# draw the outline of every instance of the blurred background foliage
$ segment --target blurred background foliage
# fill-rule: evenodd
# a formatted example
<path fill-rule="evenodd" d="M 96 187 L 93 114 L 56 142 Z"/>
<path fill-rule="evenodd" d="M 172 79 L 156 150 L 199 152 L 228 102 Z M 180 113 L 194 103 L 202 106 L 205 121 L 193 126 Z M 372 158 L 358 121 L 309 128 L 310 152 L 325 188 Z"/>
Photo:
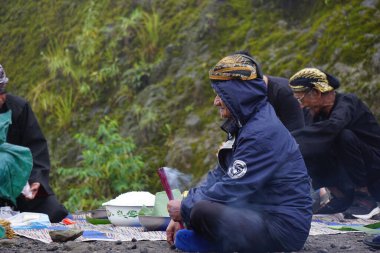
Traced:
<path fill-rule="evenodd" d="M 142 189 L 153 192 L 162 190 L 156 172 L 157 168 L 163 166 L 175 167 L 183 172 L 193 174 L 195 181 L 215 165 L 215 152 L 225 136 L 219 129 L 221 122 L 212 104 L 214 94 L 207 79 L 208 71 L 222 56 L 243 49 L 250 51 L 261 64 L 265 73 L 288 78 L 299 69 L 311 66 L 318 67 L 338 77 L 342 84 L 342 91 L 355 93 L 365 101 L 379 119 L 380 115 L 379 89 L 380 85 L 380 0 L 327 1 L 299 0 L 133 0 L 129 1 L 107 0 L 90 1 L 50 0 L 31 1 L 3 0 L 0 10 L 0 62 L 4 67 L 10 80 L 8 91 L 27 98 L 35 111 L 49 143 L 52 162 L 51 180 L 58 197 L 72 210 L 95 208 L 104 200 L 113 198 L 124 191 Z"/>
<path fill-rule="evenodd" d="M 74 137 L 82 148 L 82 154 L 76 168 L 58 168 L 57 172 L 59 176 L 65 179 L 64 183 L 65 189 L 61 197 L 66 199 L 65 203 L 72 210 L 96 209 L 109 198 L 123 192 L 144 190 L 146 186 L 147 177 L 145 173 L 145 168 L 141 156 L 134 153 L 135 147 L 132 139 L 120 136 L 117 122 L 106 117 L 99 124 L 97 131 L 93 137 L 82 133 L 76 134 Z"/>

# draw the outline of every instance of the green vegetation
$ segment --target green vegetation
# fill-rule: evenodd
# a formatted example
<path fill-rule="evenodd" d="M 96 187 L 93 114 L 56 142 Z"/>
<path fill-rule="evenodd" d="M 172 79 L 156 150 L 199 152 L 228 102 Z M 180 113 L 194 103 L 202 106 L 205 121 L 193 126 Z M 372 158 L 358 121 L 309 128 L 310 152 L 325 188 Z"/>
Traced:
<path fill-rule="evenodd" d="M 121 160 L 110 153 L 98 153 L 92 145 L 107 145 L 114 152 L 123 148 L 104 143 L 95 137 L 103 119 L 107 116 L 117 122 L 120 127 L 112 129 L 112 135 L 119 134 L 119 142 L 127 135 L 126 145 L 136 145 L 132 156 L 145 163 L 144 170 L 138 170 L 138 176 L 126 173 L 124 177 L 146 185 L 144 189 L 153 192 L 162 190 L 156 172 L 157 168 L 163 166 L 175 167 L 198 178 L 214 165 L 217 147 L 224 137 L 219 130 L 218 114 L 212 106 L 213 94 L 207 79 L 208 69 L 225 54 L 244 49 L 248 50 L 261 62 L 265 74 L 289 77 L 299 69 L 309 66 L 319 67 L 338 77 L 342 83 L 342 91 L 358 93 L 380 119 L 380 103 L 378 99 L 380 86 L 380 1 L 326 1 L 298 0 L 210 1 L 188 0 L 94 1 L 44 0 L 36 1 L 4 0 L 0 9 L 0 62 L 5 68 L 10 80 L 8 91 L 30 100 L 48 140 L 53 166 L 51 175 L 54 188 L 58 196 L 70 209 L 95 207 L 101 199 L 113 197 L 130 188 L 122 188 L 122 182 L 115 188 L 105 190 L 101 184 L 91 185 L 91 177 L 103 170 L 103 166 Z M 106 184 L 114 185 L 115 178 L 102 175 L 102 180 L 108 180 Z M 91 156 L 78 161 L 79 154 L 85 154 L 89 150 Z M 69 186 L 80 185 L 85 193 Z M 74 173 L 69 169 L 56 168 L 82 168 Z M 95 163 L 90 159 L 102 159 Z M 92 165 L 95 172 L 89 172 Z"/>
<path fill-rule="evenodd" d="M 65 205 L 70 207 L 71 211 L 93 209 L 99 207 L 101 203 L 113 198 L 121 192 L 136 190 L 145 190 L 147 178 L 144 174 L 144 164 L 140 157 L 134 153 L 135 146 L 130 138 L 123 138 L 119 133 L 117 122 L 106 117 L 100 124 L 97 131 L 94 136 L 90 136 L 83 134 L 78 134 L 74 137 L 83 148 L 82 154 L 82 158 L 78 163 L 78 167 L 70 168 L 58 168 L 58 174 L 64 183 L 65 188 L 59 188 L 57 193 L 66 198 Z"/>

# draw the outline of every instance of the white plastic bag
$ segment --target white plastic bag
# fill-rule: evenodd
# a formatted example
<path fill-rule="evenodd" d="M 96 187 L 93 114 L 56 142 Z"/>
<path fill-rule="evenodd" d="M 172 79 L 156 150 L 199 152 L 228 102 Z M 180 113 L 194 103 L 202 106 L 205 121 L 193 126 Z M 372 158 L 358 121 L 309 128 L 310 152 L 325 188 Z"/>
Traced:
<path fill-rule="evenodd" d="M 26 212 L 22 212 L 7 219 L 11 223 L 11 227 L 26 226 L 51 226 L 51 223 L 49 219 L 48 215 L 41 213 Z"/>
<path fill-rule="evenodd" d="M 11 217 L 20 213 L 19 211 L 13 211 L 13 209 L 9 206 L 3 206 L 5 207 L 0 207 L 0 219 L 6 219 Z"/>

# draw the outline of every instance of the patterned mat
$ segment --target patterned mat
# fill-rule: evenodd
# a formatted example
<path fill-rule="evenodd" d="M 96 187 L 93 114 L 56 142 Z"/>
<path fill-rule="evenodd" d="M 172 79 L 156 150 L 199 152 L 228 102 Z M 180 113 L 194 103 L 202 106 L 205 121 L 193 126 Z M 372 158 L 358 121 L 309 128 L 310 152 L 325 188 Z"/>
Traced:
<path fill-rule="evenodd" d="M 97 240 L 108 241 L 118 241 L 147 240 L 151 241 L 166 240 L 166 233 L 163 231 L 145 231 L 143 227 L 120 227 L 109 224 L 105 225 L 94 225 L 87 222 L 84 215 L 74 215 L 73 220 L 76 223 L 71 225 L 56 224 L 52 224 L 52 226 L 34 226 L 15 228 L 15 234 L 47 243 L 53 242 L 48 231 L 75 229 L 84 231 L 82 236 L 81 236 L 74 241 L 93 241 Z"/>
<path fill-rule="evenodd" d="M 15 229 L 15 233 L 18 235 L 48 243 L 52 242 L 48 231 L 57 230 L 79 229 L 84 231 L 83 235 L 76 239 L 75 241 L 94 241 L 98 240 L 109 241 L 120 241 L 145 240 L 153 241 L 162 240 L 166 240 L 166 233 L 163 231 L 146 231 L 141 227 L 122 227 L 106 224 L 108 225 L 93 225 L 89 223 L 82 217 L 75 217 L 74 220 L 76 223 L 72 225 L 53 224 L 49 227 L 44 226 L 38 227 L 32 227 L 24 229 Z M 380 224 L 378 221 L 370 220 L 363 220 L 359 219 L 353 220 L 345 220 L 341 214 L 336 214 L 332 215 L 315 215 L 314 214 L 309 235 L 334 234 L 352 232 L 365 232 L 371 234 L 380 234 Z"/>
<path fill-rule="evenodd" d="M 342 213 L 337 214 L 325 215 L 313 215 L 313 217 L 310 230 L 309 235 L 332 234 L 344 233 L 351 232 L 365 232 L 369 234 L 380 234 L 380 228 L 379 230 L 380 225 L 379 221 L 375 220 L 351 219 L 345 219 Z"/>
<path fill-rule="evenodd" d="M 132 241 L 132 239 L 139 240 L 150 240 L 148 241 L 166 240 L 166 236 L 165 232 L 161 231 L 151 231 L 147 232 L 141 227 L 116 227 L 112 225 L 96 225 L 96 227 L 92 227 L 93 225 L 90 224 L 86 225 L 78 225 L 58 226 L 54 226 L 46 228 L 22 229 L 18 229 L 14 231 L 18 235 L 48 243 L 53 242 L 49 234 L 49 231 L 55 230 L 80 229 L 84 231 L 83 235 L 76 239 L 75 241 L 93 241 L 97 240 L 110 241 Z"/>

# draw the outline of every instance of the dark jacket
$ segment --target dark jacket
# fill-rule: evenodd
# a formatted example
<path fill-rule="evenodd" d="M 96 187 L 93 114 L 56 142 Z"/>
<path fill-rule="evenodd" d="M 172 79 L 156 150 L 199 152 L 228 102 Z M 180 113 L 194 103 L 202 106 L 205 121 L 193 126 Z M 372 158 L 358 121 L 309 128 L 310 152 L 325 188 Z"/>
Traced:
<path fill-rule="evenodd" d="M 305 119 L 306 127 L 302 129 L 294 131 L 293 134 L 300 146 L 302 153 L 305 157 L 312 157 L 319 152 L 326 152 L 326 150 L 330 150 L 333 146 L 337 137 L 343 129 L 351 130 L 357 137 L 369 147 L 371 147 L 375 154 L 369 164 L 369 170 L 375 170 L 380 171 L 380 127 L 374 116 L 365 104 L 354 94 L 348 94 L 336 93 L 336 97 L 334 105 L 330 115 L 325 115 L 321 114 L 314 118 L 310 117 L 308 113 Z"/>
<path fill-rule="evenodd" d="M 29 179 L 29 183 L 38 182 L 40 183 L 42 188 L 40 188 L 39 194 L 54 194 L 49 184 L 50 161 L 47 143 L 34 114 L 29 104 L 22 98 L 8 93 L 5 103 L 0 110 L 0 111 L 4 112 L 8 110 L 12 110 L 12 123 L 9 128 L 7 138 L 7 142 L 11 144 L 27 147 L 31 150 L 33 158 L 33 168 Z"/>
<path fill-rule="evenodd" d="M 293 138 L 277 117 L 272 107 L 267 100 L 265 83 L 260 78 L 249 81 L 229 81 L 213 82 L 212 86 L 231 112 L 236 122 L 237 127 L 229 129 L 229 134 L 234 137 L 232 147 L 229 151 L 219 153 L 219 166 L 208 174 L 207 178 L 201 186 L 190 190 L 187 197 L 182 201 L 181 214 L 184 221 L 188 224 L 193 204 L 200 200 L 208 200 L 232 206 L 246 208 L 261 211 L 270 216 L 271 222 L 268 226 L 273 237 L 278 239 L 286 249 L 293 250 L 301 249 L 309 233 L 312 214 L 309 179 L 303 159 L 296 143 Z"/>
<path fill-rule="evenodd" d="M 380 180 L 380 126 L 373 114 L 363 102 L 355 94 L 348 94 L 336 93 L 335 101 L 330 115 L 321 114 L 312 118 L 306 109 L 305 121 L 306 127 L 292 132 L 300 146 L 301 152 L 307 162 L 315 164 L 314 157 L 320 157 L 327 153 L 335 153 L 340 147 L 340 138 L 338 138 L 342 130 L 348 130 L 355 134 L 360 141 L 370 150 L 370 154 L 363 157 L 364 167 L 367 172 L 367 178 L 368 182 L 375 182 Z M 364 155 L 359 153 L 358 156 Z"/>
<path fill-rule="evenodd" d="M 267 76 L 268 80 L 268 99 L 270 103 L 273 107 L 277 115 L 286 128 L 290 131 L 296 130 L 304 127 L 304 118 L 302 110 L 299 103 L 295 98 L 292 90 L 287 79 L 281 77 Z"/>

